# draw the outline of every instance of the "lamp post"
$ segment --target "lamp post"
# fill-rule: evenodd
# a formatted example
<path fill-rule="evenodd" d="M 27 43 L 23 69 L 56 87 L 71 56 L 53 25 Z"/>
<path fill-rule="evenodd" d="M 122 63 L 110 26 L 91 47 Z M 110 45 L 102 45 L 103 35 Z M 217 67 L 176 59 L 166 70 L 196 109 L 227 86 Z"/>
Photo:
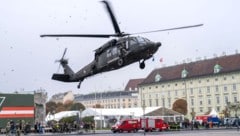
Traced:
<path fill-rule="evenodd" d="M 143 112 L 143 116 L 144 124 L 143 129 L 144 127 L 144 136 L 145 136 L 146 129 L 145 131 L 146 128 L 146 124 L 145 113 L 145 107 L 146 109 L 145 102 L 142 106 Z"/>
<path fill-rule="evenodd" d="M 141 96 L 141 104 L 143 112 L 143 116 L 144 124 L 143 123 L 144 127 L 143 125 L 144 131 L 144 136 L 145 136 L 146 120 L 145 117 L 145 110 L 146 106 L 144 101 L 143 100 L 143 91 L 142 93 L 143 89 L 141 89 L 141 94 L 140 92 Z"/>

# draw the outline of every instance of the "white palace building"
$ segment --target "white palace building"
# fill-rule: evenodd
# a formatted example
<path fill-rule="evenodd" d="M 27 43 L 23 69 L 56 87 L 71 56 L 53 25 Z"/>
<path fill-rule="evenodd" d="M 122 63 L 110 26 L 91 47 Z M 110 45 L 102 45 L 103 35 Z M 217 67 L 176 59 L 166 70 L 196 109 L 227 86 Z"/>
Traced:
<path fill-rule="evenodd" d="M 219 113 L 221 113 L 225 110 L 227 103 L 236 103 L 240 101 L 240 54 L 237 53 L 233 55 L 217 57 L 210 59 L 199 60 L 199 61 L 187 63 L 166 67 L 155 69 L 139 84 L 139 105 L 146 107 L 153 107 L 160 106 L 172 109 L 172 105 L 176 100 L 181 99 L 186 100 L 188 112 L 187 115 L 190 119 L 192 111 L 197 115 L 202 115 L 214 109 Z"/>

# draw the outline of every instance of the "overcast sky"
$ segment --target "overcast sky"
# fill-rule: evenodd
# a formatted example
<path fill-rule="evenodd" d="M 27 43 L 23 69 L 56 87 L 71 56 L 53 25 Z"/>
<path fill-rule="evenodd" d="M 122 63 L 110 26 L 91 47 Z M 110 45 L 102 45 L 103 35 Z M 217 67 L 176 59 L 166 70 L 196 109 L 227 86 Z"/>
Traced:
<path fill-rule="evenodd" d="M 139 64 L 136 63 L 115 71 L 100 74 L 86 79 L 81 85 L 81 89 L 77 89 L 77 83 L 65 83 L 51 80 L 52 74 L 56 72 L 62 72 L 62 68 L 58 71 L 58 64 L 53 62 L 62 56 L 64 48 L 68 48 L 66 56 L 69 60 L 69 64 L 75 72 L 93 60 L 95 49 L 102 45 L 110 39 L 91 38 L 40 38 L 39 35 L 44 34 L 64 34 L 68 33 L 75 34 L 101 33 L 108 34 L 114 32 L 111 22 L 108 15 L 105 10 L 104 5 L 97 0 L 0 0 L 0 84 L 0 91 L 5 93 L 23 90 L 28 91 L 37 90 L 41 88 L 46 90 L 50 96 L 54 94 L 71 90 L 75 93 L 87 93 L 96 91 L 121 90 L 125 87 L 129 79 L 140 78 L 145 78 L 153 69 L 173 65 L 177 62 L 178 64 L 188 60 L 194 61 L 200 57 L 212 58 L 214 55 L 221 56 L 224 52 L 228 55 L 235 54 L 236 50 L 240 51 L 240 40 L 239 36 L 240 30 L 240 15 L 239 0 L 110 0 L 112 6 L 121 30 L 128 33 L 155 30 L 204 23 L 203 27 L 165 32 L 140 35 L 156 42 L 159 40 L 162 44 L 155 56 L 155 61 L 147 60 L 145 70 L 139 70 Z M 163 62 L 158 61 L 163 57 Z"/>

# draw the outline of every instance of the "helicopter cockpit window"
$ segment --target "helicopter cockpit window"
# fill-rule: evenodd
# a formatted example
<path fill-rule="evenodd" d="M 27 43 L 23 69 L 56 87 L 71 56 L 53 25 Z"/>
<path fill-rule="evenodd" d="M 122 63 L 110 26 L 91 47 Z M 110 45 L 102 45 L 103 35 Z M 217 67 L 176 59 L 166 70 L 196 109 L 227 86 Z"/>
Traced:
<path fill-rule="evenodd" d="M 141 46 L 142 45 L 147 42 L 146 41 L 144 38 L 140 37 L 136 37 L 137 40 L 139 45 Z"/>
<path fill-rule="evenodd" d="M 131 39 L 129 43 L 130 45 L 134 45 L 137 44 L 137 40 L 134 38 L 135 39 Z"/>
<path fill-rule="evenodd" d="M 107 57 L 111 57 L 111 49 L 108 49 L 107 52 Z"/>

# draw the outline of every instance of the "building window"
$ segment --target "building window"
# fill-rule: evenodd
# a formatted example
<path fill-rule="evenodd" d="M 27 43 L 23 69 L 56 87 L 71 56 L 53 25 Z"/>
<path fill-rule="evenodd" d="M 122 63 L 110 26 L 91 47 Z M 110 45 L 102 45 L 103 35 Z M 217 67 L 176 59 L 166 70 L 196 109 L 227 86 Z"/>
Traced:
<path fill-rule="evenodd" d="M 218 107 L 216 109 L 218 113 L 220 110 L 220 106 L 216 106 Z"/>
<path fill-rule="evenodd" d="M 179 85 L 177 84 L 176 82 L 175 86 Z"/>
<path fill-rule="evenodd" d="M 162 98 L 163 107 L 165 107 L 165 98 Z"/>
<path fill-rule="evenodd" d="M 201 112 L 203 112 L 203 107 L 200 107 L 199 110 Z"/>
<path fill-rule="evenodd" d="M 179 91 L 175 90 L 175 96 L 178 96 L 178 92 Z"/>
<path fill-rule="evenodd" d="M 151 87 L 149 87 L 149 90 L 151 90 Z"/>
<path fill-rule="evenodd" d="M 210 88 L 211 87 L 207 86 L 207 93 L 210 93 Z"/>
<path fill-rule="evenodd" d="M 153 100 L 149 99 L 149 104 L 150 108 L 152 105 L 152 101 Z"/>
<path fill-rule="evenodd" d="M 228 78 L 224 77 L 224 81 L 225 80 Z"/>
<path fill-rule="evenodd" d="M 185 95 L 185 90 L 183 90 L 182 93 L 182 95 Z"/>
<path fill-rule="evenodd" d="M 208 98 L 208 105 L 211 105 L 211 98 Z"/>
<path fill-rule="evenodd" d="M 159 82 L 161 79 L 162 78 L 160 74 L 156 74 L 155 78 L 155 82 Z"/>
<path fill-rule="evenodd" d="M 225 104 L 227 104 L 229 102 L 227 94 L 226 96 L 225 94 L 224 99 Z"/>
<path fill-rule="evenodd" d="M 202 91 L 200 87 L 199 90 L 199 94 L 202 94 Z"/>
<path fill-rule="evenodd" d="M 216 103 L 219 104 L 220 104 L 220 97 L 218 96 L 216 96 Z"/>
<path fill-rule="evenodd" d="M 142 106 L 146 106 L 145 100 L 142 100 Z"/>
<path fill-rule="evenodd" d="M 233 79 L 235 79 L 233 75 L 232 78 Z"/>
<path fill-rule="evenodd" d="M 193 88 L 190 88 L 190 94 L 193 95 Z"/>
<path fill-rule="evenodd" d="M 218 81 L 218 78 L 215 78 L 215 81 Z"/>
<path fill-rule="evenodd" d="M 191 105 L 194 106 L 194 99 L 192 97 L 191 101 Z"/>
<path fill-rule="evenodd" d="M 199 83 L 201 83 L 201 80 L 199 80 Z"/>
<path fill-rule="evenodd" d="M 155 101 L 156 101 L 156 106 L 159 106 L 159 102 L 157 98 Z"/>
<path fill-rule="evenodd" d="M 207 82 L 209 82 L 209 79 L 207 79 Z"/>
<path fill-rule="evenodd" d="M 216 85 L 215 89 L 216 87 L 216 91 L 218 94 L 219 89 L 218 85 Z"/>
<path fill-rule="evenodd" d="M 203 97 L 199 97 L 199 105 L 203 105 Z"/>
<path fill-rule="evenodd" d="M 168 98 L 168 106 L 170 109 L 171 105 L 171 98 Z"/>
<path fill-rule="evenodd" d="M 212 109 L 212 107 L 208 107 L 208 111 L 211 111 Z"/>
<path fill-rule="evenodd" d="M 156 90 L 158 87 L 159 86 L 155 86 Z"/>
<path fill-rule="evenodd" d="M 234 103 L 237 103 L 238 101 L 237 96 L 234 96 Z"/>
<path fill-rule="evenodd" d="M 168 91 L 168 97 L 170 97 L 170 91 Z"/>
<path fill-rule="evenodd" d="M 215 74 L 220 72 L 222 68 L 219 64 L 216 64 L 214 67 L 214 72 Z"/>
<path fill-rule="evenodd" d="M 181 76 L 182 78 L 186 78 L 188 74 L 188 71 L 184 68 L 182 71 Z"/>
<path fill-rule="evenodd" d="M 227 86 L 224 86 L 224 91 L 227 92 Z"/>
<path fill-rule="evenodd" d="M 233 91 L 236 91 L 236 87 L 237 88 L 235 83 L 234 85 L 233 83 Z"/>

